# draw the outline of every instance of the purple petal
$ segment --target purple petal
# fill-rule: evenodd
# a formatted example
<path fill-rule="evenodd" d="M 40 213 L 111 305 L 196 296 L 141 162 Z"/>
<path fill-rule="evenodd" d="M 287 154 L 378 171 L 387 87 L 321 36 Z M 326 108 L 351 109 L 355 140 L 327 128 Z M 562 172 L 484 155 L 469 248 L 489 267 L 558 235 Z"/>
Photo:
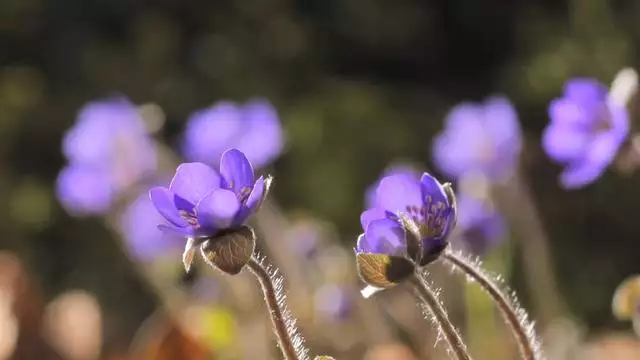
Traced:
<path fill-rule="evenodd" d="M 451 207 L 449 208 L 443 212 L 443 216 L 445 220 L 445 224 L 446 224 L 442 232 L 439 237 L 439 239 L 447 240 L 447 239 L 449 235 L 452 231 L 454 227 L 454 219 L 456 219 L 457 215 L 457 208 Z"/>
<path fill-rule="evenodd" d="M 168 221 L 172 224 L 178 227 L 188 227 L 188 223 L 181 217 L 178 209 L 174 200 L 176 196 L 170 191 L 163 187 L 155 187 L 148 192 L 152 203 L 160 214 Z"/>
<path fill-rule="evenodd" d="M 607 87 L 605 85 L 594 79 L 588 78 L 576 78 L 566 82 L 564 88 L 564 93 L 567 98 L 584 106 L 589 106 L 594 103 L 604 101 L 607 95 L 608 91 Z"/>
<path fill-rule="evenodd" d="M 579 188 L 587 185 L 593 182 L 601 176 L 614 159 L 621 144 L 624 138 L 612 131 L 596 136 L 590 144 L 584 157 L 578 162 L 569 165 L 561 175 L 560 180 L 562 186 L 567 189 Z"/>
<path fill-rule="evenodd" d="M 242 152 L 257 169 L 263 167 L 275 159 L 281 153 L 284 143 L 284 136 L 277 112 L 273 106 L 266 100 L 255 99 L 248 102 L 244 107 L 242 111 L 242 115 L 246 128 L 242 136 L 235 145 Z"/>
<path fill-rule="evenodd" d="M 76 123 L 66 135 L 63 141 L 63 151 L 69 160 L 76 163 L 91 164 L 104 161 L 112 155 L 112 150 L 114 137 L 120 134 L 124 136 L 134 137 L 138 135 L 144 135 L 144 126 L 134 106 L 127 100 L 123 98 L 114 98 L 90 102 L 80 109 Z"/>
<path fill-rule="evenodd" d="M 422 205 L 422 198 L 421 194 L 420 183 L 401 175 L 391 175 L 382 179 L 377 191 L 376 206 L 390 212 L 396 213 L 400 211 L 405 212 L 408 206 L 417 206 L 419 209 Z"/>
<path fill-rule="evenodd" d="M 220 171 L 223 178 L 226 183 L 226 188 L 233 190 L 236 194 L 240 194 L 247 189 L 251 189 L 254 184 L 254 176 L 253 169 L 250 163 L 243 153 L 236 149 L 229 149 L 222 155 L 220 163 Z"/>
<path fill-rule="evenodd" d="M 355 252 L 358 253 L 372 253 L 373 247 L 373 245 L 369 242 L 364 233 L 359 235 L 357 240 Z"/>
<path fill-rule="evenodd" d="M 223 101 L 209 108 L 195 112 L 189 118 L 185 131 L 182 148 L 185 155 L 189 160 L 203 162 L 209 164 L 217 164 L 223 152 L 234 144 L 242 134 L 241 110 L 232 102 Z"/>
<path fill-rule="evenodd" d="M 512 104 L 506 97 L 500 96 L 495 96 L 490 98 L 485 102 L 484 115 L 484 122 L 483 124 L 492 140 L 498 154 L 519 154 L 522 143 L 522 136 L 517 114 Z"/>
<path fill-rule="evenodd" d="M 425 172 L 420 179 L 422 199 L 431 198 L 432 203 L 436 203 L 440 202 L 448 205 L 448 202 L 446 194 L 442 185 L 436 178 Z"/>
<path fill-rule="evenodd" d="M 610 116 L 610 120 L 612 127 L 611 131 L 616 132 L 620 137 L 626 138 L 630 130 L 629 111 L 624 107 L 617 106 L 612 104 L 608 106 Z"/>
<path fill-rule="evenodd" d="M 485 202 L 483 200 L 468 196 L 462 195 L 458 197 L 459 212 L 458 223 L 460 228 L 464 231 L 465 235 L 463 238 L 469 247 L 477 254 L 484 254 L 493 245 L 502 239 L 506 234 L 506 223 L 502 216 Z"/>
<path fill-rule="evenodd" d="M 545 130 L 542 139 L 542 147 L 549 156 L 556 161 L 563 163 L 577 159 L 584 155 L 589 144 L 590 138 L 588 133 L 579 129 L 558 123 L 554 124 L 552 122 Z"/>
<path fill-rule="evenodd" d="M 167 235 L 171 235 L 183 237 L 187 236 L 191 236 L 195 234 L 194 233 L 193 228 L 189 227 L 177 227 L 169 225 L 163 224 L 159 224 L 156 228 Z"/>
<path fill-rule="evenodd" d="M 455 178 L 476 167 L 481 163 L 482 159 L 488 157 L 484 154 L 492 150 L 493 144 L 490 143 L 491 139 L 487 137 L 484 129 L 478 120 L 470 118 L 466 122 L 456 121 L 455 123 L 460 124 L 457 128 L 449 127 L 434 139 L 433 143 L 432 152 L 434 162 L 439 169 L 451 178 Z M 493 155 L 489 152 L 489 156 Z"/>
<path fill-rule="evenodd" d="M 366 249 L 368 252 L 375 253 L 393 255 L 400 255 L 406 251 L 406 241 L 404 231 L 400 225 L 395 221 L 387 219 L 383 219 L 370 222 L 365 232 L 366 242 Z"/>
<path fill-rule="evenodd" d="M 408 177 L 410 179 L 417 181 L 420 177 L 420 172 L 416 170 L 413 166 L 406 164 L 399 163 L 390 166 L 384 170 L 382 176 L 373 184 L 368 187 L 365 194 L 365 208 L 371 208 L 375 207 L 377 187 L 378 187 L 381 179 L 387 176 L 394 175 L 400 175 Z"/>
<path fill-rule="evenodd" d="M 143 260 L 151 260 L 165 252 L 174 251 L 179 251 L 183 246 L 183 241 L 160 230 L 158 226 L 164 222 L 164 218 L 158 212 L 146 193 L 145 193 L 132 202 L 121 216 L 118 223 L 126 239 L 126 244 L 131 252 L 137 257 Z M 182 233 L 180 237 L 185 237 Z"/>
<path fill-rule="evenodd" d="M 483 118 L 484 114 L 483 108 L 477 104 L 469 102 L 463 102 L 453 107 L 445 117 L 445 129 L 455 129 L 468 126 L 469 123 L 474 122 L 479 126 L 478 121 Z"/>
<path fill-rule="evenodd" d="M 597 116 L 593 106 L 585 107 L 570 99 L 563 98 L 552 101 L 549 106 L 548 115 L 552 123 L 559 124 L 566 126 L 585 130 L 591 127 Z"/>
<path fill-rule="evenodd" d="M 111 206 L 114 195 L 108 174 L 99 170 L 86 168 L 78 166 L 68 166 L 61 171 L 58 177 L 56 185 L 56 193 L 59 200 L 66 210 L 73 215 L 97 215 L 106 213 Z"/>
<path fill-rule="evenodd" d="M 365 231 L 369 223 L 375 220 L 385 219 L 386 217 L 386 213 L 384 209 L 378 208 L 373 208 L 368 210 L 367 210 L 362 213 L 360 218 L 363 231 L 364 229 Z"/>
<path fill-rule="evenodd" d="M 256 182 L 254 186 L 246 200 L 244 204 L 241 204 L 241 210 L 237 214 L 233 221 L 233 225 L 240 225 L 244 223 L 251 214 L 258 210 L 263 201 L 266 189 L 265 180 L 262 175 Z"/>
<path fill-rule="evenodd" d="M 266 189 L 265 184 L 265 180 L 262 175 L 255 183 L 244 205 L 251 211 L 249 212 L 254 212 L 261 205 L 264 195 Z"/>
<path fill-rule="evenodd" d="M 240 209 L 240 203 L 235 193 L 229 190 L 221 189 L 216 189 L 202 199 L 196 206 L 199 222 L 202 227 L 210 229 L 219 229 L 226 228 L 230 226 L 234 218 Z"/>
<path fill-rule="evenodd" d="M 179 197 L 193 204 L 197 204 L 200 200 L 214 189 L 219 188 L 221 180 L 220 176 L 215 170 L 203 163 L 184 163 L 179 165 L 169 187 L 170 191 Z"/>

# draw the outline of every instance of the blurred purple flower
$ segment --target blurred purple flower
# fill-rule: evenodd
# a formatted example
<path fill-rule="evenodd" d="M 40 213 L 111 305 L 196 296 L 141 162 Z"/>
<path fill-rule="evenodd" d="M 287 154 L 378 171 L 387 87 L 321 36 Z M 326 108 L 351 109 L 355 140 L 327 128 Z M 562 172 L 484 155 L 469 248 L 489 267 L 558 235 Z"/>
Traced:
<path fill-rule="evenodd" d="M 359 237 L 356 249 L 356 253 L 371 253 L 406 256 L 407 245 L 405 231 L 399 221 L 398 215 L 403 215 L 414 221 L 418 228 L 423 254 L 438 253 L 446 247 L 448 235 L 452 228 L 452 222 L 456 215 L 456 210 L 450 202 L 442 184 L 428 173 L 424 173 L 420 179 L 404 174 L 394 174 L 383 178 L 377 187 L 375 203 L 374 207 L 362 213 L 361 218 L 361 223 L 364 233 Z"/>
<path fill-rule="evenodd" d="M 57 181 L 57 196 L 64 207 L 73 215 L 93 215 L 105 213 L 110 207 L 114 197 L 156 169 L 156 155 L 153 142 L 147 135 L 142 120 L 133 104 L 122 97 L 87 103 L 80 111 L 75 125 L 69 129 L 63 140 L 62 149 L 69 163 L 67 167 L 61 171 Z"/>
<path fill-rule="evenodd" d="M 242 152 L 256 168 L 261 168 L 267 165 L 280 155 L 283 148 L 284 137 L 278 115 L 275 109 L 267 100 L 254 99 L 241 106 L 233 102 L 223 101 L 216 104 L 211 107 L 193 113 L 187 123 L 183 139 L 182 150 L 186 158 L 190 161 L 203 162 L 215 167 L 222 153 L 228 148 L 236 148 Z"/>
<path fill-rule="evenodd" d="M 103 214 L 107 212 L 111 206 L 114 193 L 114 189 L 110 181 L 106 172 L 101 169 L 94 169 L 77 165 L 69 165 L 62 169 L 58 176 L 56 183 L 56 190 L 57 196 L 62 204 L 69 213 L 76 216 L 95 214 Z"/>
<path fill-rule="evenodd" d="M 543 148 L 552 160 L 567 166 L 560 176 L 560 184 L 567 189 L 580 188 L 593 182 L 601 176 L 614 159 L 621 145 L 629 133 L 629 115 L 625 108 L 608 99 L 607 87 L 595 80 L 579 78 L 568 81 L 565 85 L 563 97 L 552 101 L 549 107 L 549 116 L 551 120 L 544 133 L 542 141 Z"/>
<path fill-rule="evenodd" d="M 163 222 L 164 219 L 155 208 L 149 197 L 148 192 L 143 192 L 140 196 L 131 203 L 119 218 L 119 226 L 125 238 L 127 246 L 135 257 L 144 260 L 151 260 L 162 254 L 173 251 L 179 252 L 184 245 L 183 243 L 163 232 L 159 230 L 157 225 Z"/>
<path fill-rule="evenodd" d="M 412 179 L 419 179 L 421 173 L 413 167 L 409 165 L 405 164 L 396 164 L 391 166 L 384 170 L 382 176 L 374 183 L 367 188 L 365 195 L 365 208 L 369 209 L 375 207 L 377 189 L 380 183 L 381 179 L 387 176 L 394 175 L 403 175 L 408 177 Z"/>
<path fill-rule="evenodd" d="M 342 320 L 348 317 L 353 305 L 353 300 L 350 295 L 349 288 L 333 284 L 326 284 L 317 289 L 315 296 L 315 306 L 318 312 L 323 315 L 335 320 Z"/>
<path fill-rule="evenodd" d="M 500 180 L 514 171 L 519 159 L 522 143 L 522 135 L 516 112 L 509 100 L 505 97 L 496 96 L 488 98 L 483 104 L 465 102 L 456 106 L 450 111 L 445 120 L 445 128 L 434 140 L 432 150 L 434 161 L 441 171 L 451 178 L 457 178 L 468 172 L 480 172 L 489 179 Z"/>
<path fill-rule="evenodd" d="M 457 195 L 458 218 L 457 225 L 462 231 L 464 235 L 465 245 L 474 253 L 480 255 L 484 254 L 501 240 L 502 240 L 506 233 L 506 225 L 504 220 L 500 213 L 485 200 L 477 198 L 473 196 L 462 193 Z"/>
<path fill-rule="evenodd" d="M 163 230 L 189 237 L 211 237 L 216 235 L 220 230 L 239 227 L 259 208 L 268 189 L 269 180 L 262 177 L 254 181 L 254 172 L 251 164 L 242 152 L 236 149 L 229 149 L 222 154 L 220 162 L 220 173 L 203 163 L 183 163 L 178 167 L 169 187 L 156 187 L 150 190 L 149 194 L 154 206 L 169 224 L 158 226 Z"/>
<path fill-rule="evenodd" d="M 317 253 L 321 235 L 319 226 L 310 220 L 298 220 L 291 225 L 286 231 L 286 237 L 296 253 L 307 259 L 313 258 Z"/>

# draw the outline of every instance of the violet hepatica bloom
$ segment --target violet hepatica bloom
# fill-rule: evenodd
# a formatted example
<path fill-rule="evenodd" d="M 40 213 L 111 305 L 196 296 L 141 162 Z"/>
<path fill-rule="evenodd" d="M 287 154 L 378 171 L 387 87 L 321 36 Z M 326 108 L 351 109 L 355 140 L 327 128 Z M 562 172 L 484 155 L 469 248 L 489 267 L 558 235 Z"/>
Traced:
<path fill-rule="evenodd" d="M 509 100 L 505 97 L 495 96 L 480 104 L 467 102 L 457 105 L 450 111 L 445 120 L 445 129 L 434 139 L 432 152 L 435 164 L 449 177 L 456 179 L 466 173 L 478 172 L 490 179 L 499 181 L 510 175 L 517 165 L 522 145 L 522 135 L 516 112 Z"/>
<path fill-rule="evenodd" d="M 157 211 L 149 197 L 148 192 L 144 192 L 133 201 L 120 216 L 119 221 L 119 227 L 126 241 L 127 246 L 132 254 L 137 258 L 143 260 L 152 260 L 157 258 L 158 256 L 180 250 L 180 242 L 168 234 L 163 232 L 158 228 L 158 224 L 162 223 L 164 219 Z"/>
<path fill-rule="evenodd" d="M 84 106 L 79 112 L 76 124 L 68 130 L 63 140 L 63 151 L 69 163 L 61 172 L 57 180 L 57 196 L 62 204 L 70 213 L 78 215 L 89 215 L 102 214 L 108 211 L 115 197 L 125 190 L 156 169 L 156 154 L 153 142 L 147 135 L 143 121 L 134 105 L 124 98 L 115 98 L 106 100 L 92 102 Z"/>
<path fill-rule="evenodd" d="M 606 86 L 593 79 L 579 78 L 568 81 L 565 85 L 563 97 L 553 100 L 549 107 L 549 116 L 551 120 L 544 133 L 542 143 L 544 149 L 551 159 L 558 163 L 567 166 L 560 176 L 560 184 L 567 189 L 584 187 L 598 179 L 613 161 L 621 145 L 629 133 L 629 116 L 624 104 L 610 97 Z"/>
<path fill-rule="evenodd" d="M 162 230 L 183 235 L 188 239 L 184 260 L 187 271 L 191 263 L 194 248 L 206 242 L 215 241 L 217 236 L 242 228 L 247 219 L 258 209 L 267 193 L 271 181 L 271 177 L 255 179 L 252 165 L 243 153 L 236 149 L 229 149 L 221 155 L 219 172 L 203 163 L 184 163 L 179 166 L 168 188 L 155 186 L 149 193 L 154 206 L 168 223 L 159 225 Z"/>
<path fill-rule="evenodd" d="M 384 177 L 379 183 L 376 193 L 375 207 L 365 211 L 361 216 L 361 222 L 364 233 L 359 237 L 355 251 L 357 255 L 360 275 L 370 286 L 385 287 L 393 285 L 404 277 L 409 275 L 415 266 L 424 266 L 436 259 L 448 244 L 448 235 L 454 226 L 456 215 L 455 198 L 449 184 L 442 184 L 428 173 L 424 173 L 420 179 L 402 174 L 396 174 Z M 374 275 L 371 271 L 379 273 Z"/>
<path fill-rule="evenodd" d="M 466 195 L 460 192 L 457 196 L 457 227 L 461 230 L 464 235 L 465 245 L 474 253 L 480 255 L 484 254 L 501 240 L 506 234 L 506 224 L 504 219 L 500 213 L 487 200 L 478 198 L 471 195 Z"/>
<path fill-rule="evenodd" d="M 183 138 L 182 150 L 186 158 L 191 161 L 203 162 L 212 165 L 217 165 L 217 160 L 226 149 L 236 148 L 242 152 L 256 168 L 261 168 L 273 161 L 281 153 L 283 146 L 283 133 L 277 112 L 267 100 L 254 99 L 242 105 L 227 101 L 220 102 L 209 108 L 197 111 L 189 118 Z"/>

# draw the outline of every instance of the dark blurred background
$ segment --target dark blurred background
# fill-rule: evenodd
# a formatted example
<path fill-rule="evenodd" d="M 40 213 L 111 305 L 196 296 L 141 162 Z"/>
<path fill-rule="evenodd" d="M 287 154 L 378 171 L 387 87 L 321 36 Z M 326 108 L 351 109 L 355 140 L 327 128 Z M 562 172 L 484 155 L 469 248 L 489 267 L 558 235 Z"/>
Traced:
<path fill-rule="evenodd" d="M 78 108 L 92 99 L 123 93 L 137 103 L 155 103 L 163 109 L 167 120 L 160 138 L 174 146 L 189 113 L 221 99 L 243 100 L 256 95 L 267 97 L 279 111 L 288 140 L 285 153 L 270 168 L 277 180 L 272 196 L 287 211 L 303 209 L 336 225 L 348 248 L 360 229 L 358 218 L 363 205 L 363 192 L 387 164 L 398 159 L 412 160 L 437 173 L 430 163 L 431 138 L 442 128 L 443 117 L 450 107 L 463 100 L 480 100 L 494 92 L 510 96 L 518 111 L 526 139 L 521 166 L 549 235 L 561 291 L 574 315 L 589 325 L 590 334 L 629 326 L 615 322 L 610 312 L 611 295 L 620 280 L 639 270 L 640 196 L 639 177 L 608 173 L 600 181 L 582 190 L 566 192 L 557 185 L 558 168 L 542 153 L 538 140 L 547 121 L 548 102 L 560 94 L 564 81 L 578 74 L 597 78 L 607 84 L 622 66 L 638 67 L 636 50 L 640 44 L 640 2 L 595 0 L 544 1 L 456 0 L 429 1 L 413 0 L 230 0 L 226 1 L 114 0 L 0 0 L 0 247 L 16 253 L 25 263 L 46 300 L 72 287 L 95 293 L 104 314 L 106 347 L 126 349 L 139 325 L 153 309 L 155 302 L 101 221 L 90 218 L 72 218 L 59 206 L 51 186 L 65 161 L 60 150 L 62 134 L 73 124 Z M 522 288 L 517 256 L 510 282 L 518 289 Z M 519 295 L 527 306 L 526 290 Z"/>

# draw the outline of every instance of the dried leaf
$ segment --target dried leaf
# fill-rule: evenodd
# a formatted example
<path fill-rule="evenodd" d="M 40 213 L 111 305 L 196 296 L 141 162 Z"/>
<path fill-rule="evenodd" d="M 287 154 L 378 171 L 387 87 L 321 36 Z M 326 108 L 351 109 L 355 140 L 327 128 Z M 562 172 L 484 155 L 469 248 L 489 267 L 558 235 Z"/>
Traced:
<path fill-rule="evenodd" d="M 314 360 L 336 360 L 332 357 L 327 355 L 319 355 L 315 357 Z"/>
<path fill-rule="evenodd" d="M 412 262 L 406 258 L 381 254 L 360 253 L 356 256 L 358 272 L 362 280 L 366 283 L 375 287 L 386 288 L 393 286 L 403 280 L 413 272 L 414 266 Z"/>
<path fill-rule="evenodd" d="M 244 226 L 240 228 L 224 232 L 204 243 L 202 247 L 202 254 L 206 261 L 213 266 L 230 275 L 234 275 L 240 272 L 250 259 L 254 251 L 255 245 L 255 235 L 253 229 L 247 226 Z"/>

